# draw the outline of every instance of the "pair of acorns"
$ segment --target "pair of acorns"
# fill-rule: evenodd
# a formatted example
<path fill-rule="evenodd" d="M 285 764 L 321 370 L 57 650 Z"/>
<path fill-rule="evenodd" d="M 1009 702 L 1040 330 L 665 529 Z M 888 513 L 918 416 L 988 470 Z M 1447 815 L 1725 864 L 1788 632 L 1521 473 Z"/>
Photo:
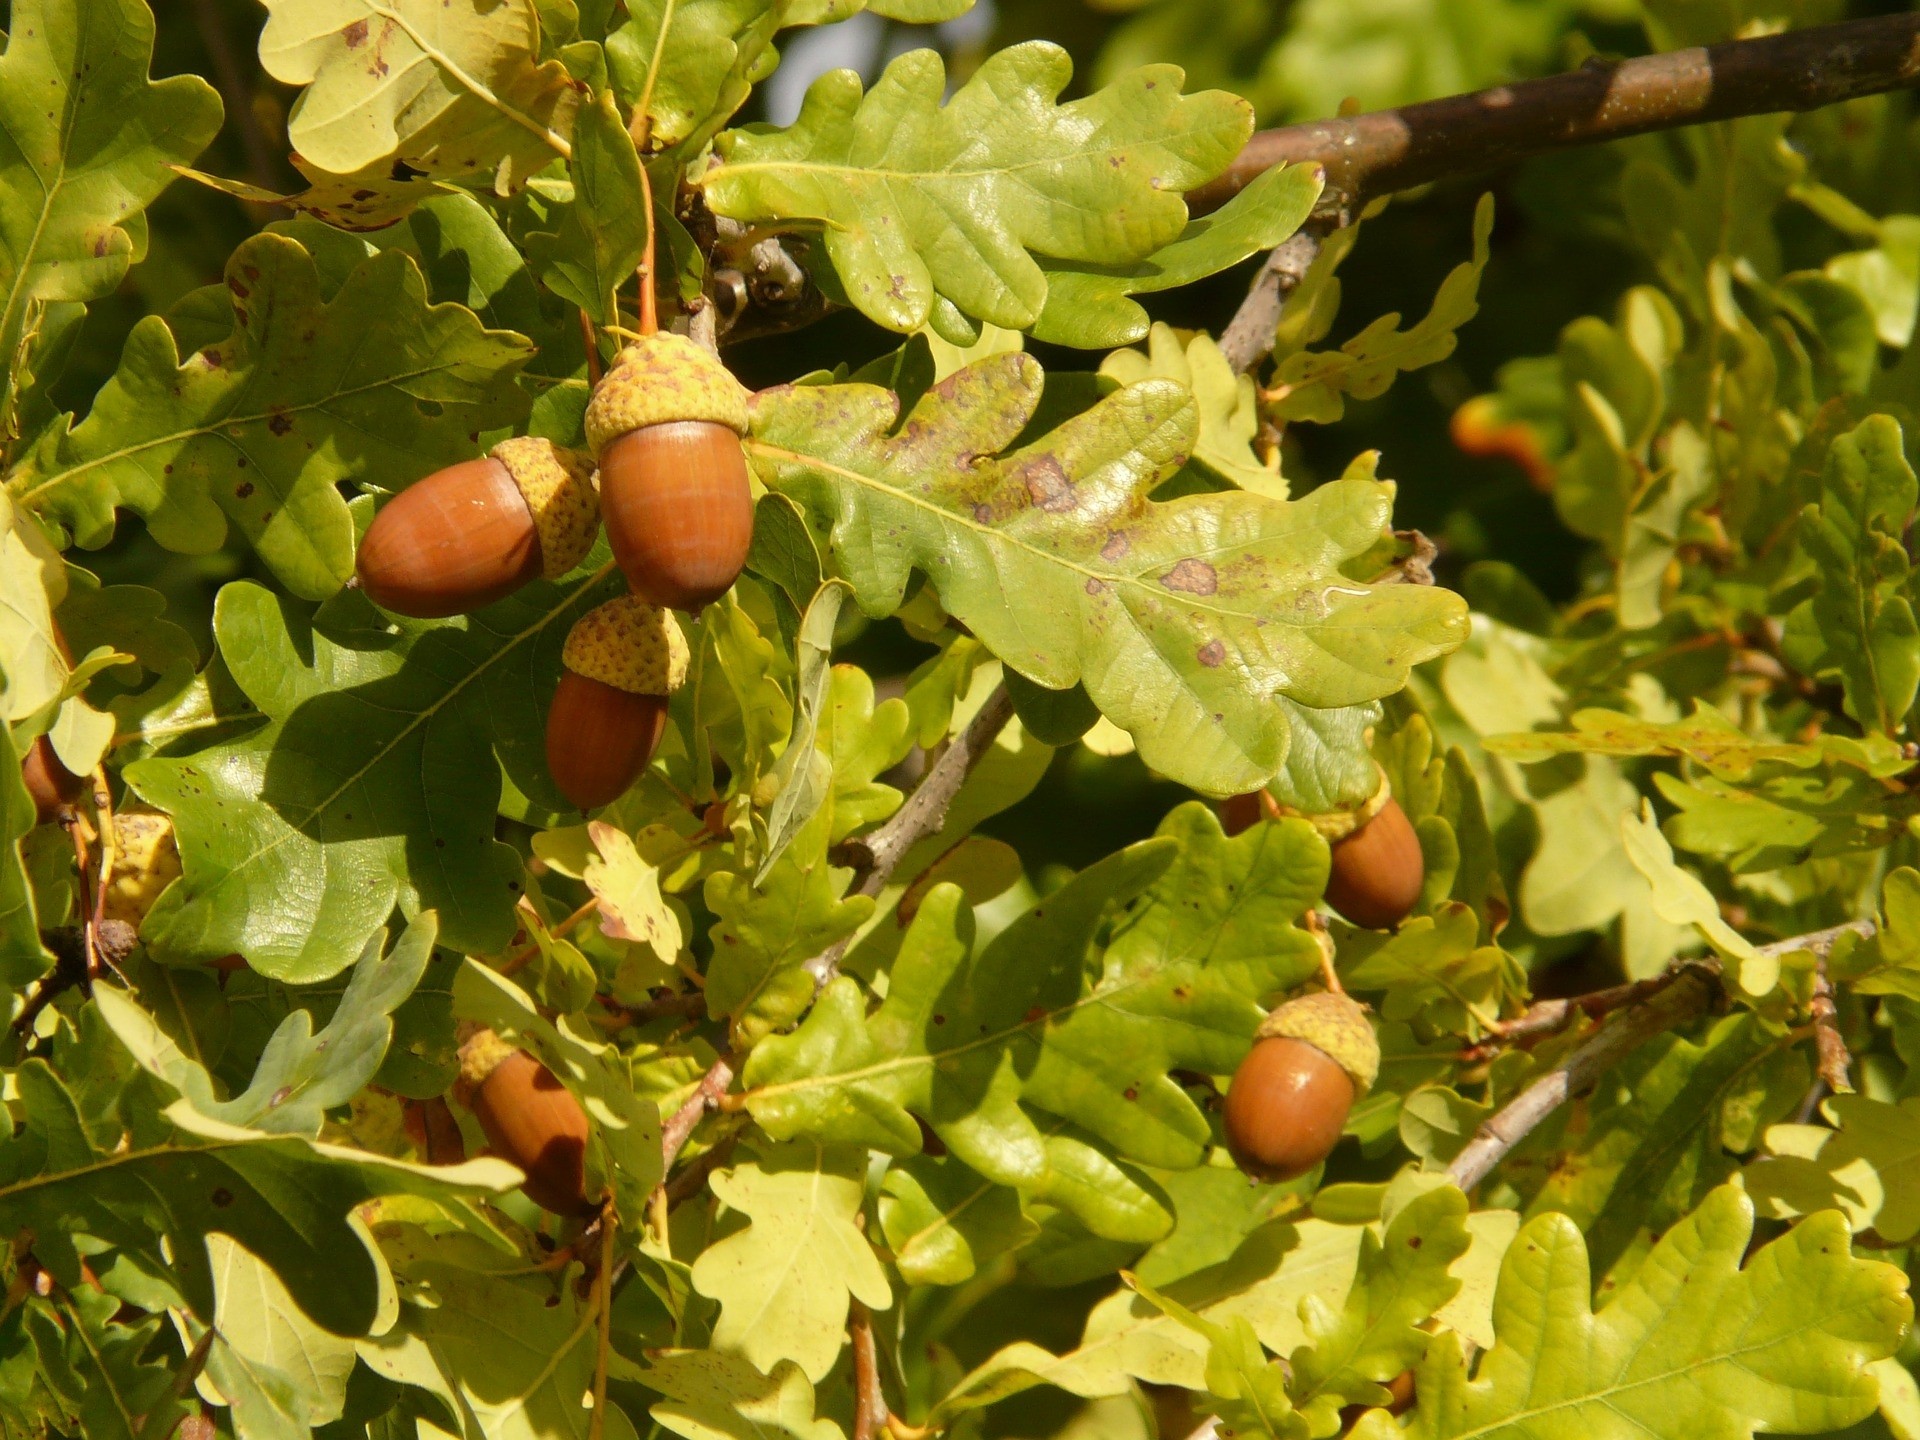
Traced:
<path fill-rule="evenodd" d="M 1277 1182 L 1298 1178 L 1326 1158 L 1339 1140 L 1353 1104 L 1367 1092 L 1377 1075 L 1380 1048 L 1364 1009 L 1343 994 L 1328 992 L 1290 1001 L 1269 1014 L 1229 1085 L 1223 1112 L 1223 1129 L 1229 1152 L 1243 1171 L 1259 1180 Z M 1328 905 L 1361 928 L 1384 929 L 1397 925 L 1417 905 L 1424 882 L 1424 860 L 1417 835 L 1384 781 L 1372 802 L 1349 815 L 1318 819 L 1330 842 L 1330 870 L 1325 896 Z M 1221 804 L 1223 827 L 1232 835 L 1255 824 L 1269 804 L 1258 791 Z"/>
<path fill-rule="evenodd" d="M 684 336 L 656 332 L 629 345 L 593 391 L 584 419 L 589 455 L 531 436 L 502 441 L 486 457 L 449 466 L 413 484 L 380 509 L 361 542 L 356 565 L 360 588 L 381 608 L 420 619 L 471 613 L 542 577 L 555 580 L 581 563 L 602 523 L 631 593 L 582 616 L 567 637 L 561 682 L 550 705 L 545 743 L 549 768 L 558 789 L 582 811 L 607 804 L 626 790 L 649 763 L 665 727 L 667 697 L 684 681 L 689 650 L 671 609 L 695 613 L 727 592 L 743 567 L 752 540 L 754 507 L 741 440 L 747 428 L 747 392 L 715 356 Z"/>

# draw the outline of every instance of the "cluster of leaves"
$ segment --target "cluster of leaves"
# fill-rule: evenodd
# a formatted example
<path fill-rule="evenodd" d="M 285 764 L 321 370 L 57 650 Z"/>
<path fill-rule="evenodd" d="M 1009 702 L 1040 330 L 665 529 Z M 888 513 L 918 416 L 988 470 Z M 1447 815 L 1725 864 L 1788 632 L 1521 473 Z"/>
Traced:
<path fill-rule="evenodd" d="M 1920 647 L 1906 537 L 1916 505 L 1915 234 L 1871 148 L 1908 139 L 1902 100 L 1864 101 L 1841 120 L 1763 118 L 1615 146 L 1586 204 L 1647 279 L 1458 411 L 1462 440 L 1523 456 L 1592 558 L 1560 609 L 1514 564 L 1475 566 L 1454 591 L 1420 582 L 1373 450 L 1313 486 L 1296 440 L 1307 427 L 1362 424 L 1403 373 L 1447 364 L 1497 258 L 1489 199 L 1423 317 L 1342 316 L 1341 271 L 1388 216 L 1323 236 L 1256 374 L 1238 374 L 1210 333 L 1153 322 L 1141 301 L 1228 271 L 1294 234 L 1320 194 L 1310 166 L 1273 171 L 1206 216 L 1180 198 L 1224 169 L 1265 112 L 1417 98 L 1545 63 L 1561 30 L 1610 6 L 1443 6 L 1389 23 L 1377 6 L 1140 6 L 1076 99 L 1063 49 L 1019 43 L 950 78 L 934 50 L 816 80 L 791 126 L 744 120 L 792 33 L 867 11 L 909 26 L 953 20 L 957 0 L 267 0 L 259 73 L 295 94 L 283 136 L 304 189 L 213 174 L 222 99 L 192 76 L 153 81 L 156 23 L 142 0 L 14 0 L 0 72 L 0 705 L 16 755 L 49 754 L 96 791 L 42 824 L 18 765 L 0 765 L 0 1279 L 0 1435 L 133 1437 L 872 1437 L 881 1396 L 898 1435 L 1256 1435 L 1920 1431 L 1906 1271 L 1920 1228 L 1911 1058 L 1920 1053 L 1920 889 L 1912 782 Z M 385 497 L 511 433 L 580 444 L 585 400 L 648 285 L 685 329 L 710 324 L 727 269 L 770 247 L 865 329 L 874 357 L 785 370 L 753 397 L 745 446 L 759 495 L 747 572 L 686 628 L 693 658 L 654 765 L 612 806 L 575 814 L 547 775 L 541 733 L 569 625 L 621 587 L 606 549 L 469 617 L 388 616 L 351 585 L 356 541 Z M 1324 983 L 1328 968 L 1373 1010 L 1383 1066 L 1329 1162 L 1285 1186 L 1251 1185 L 1226 1158 L 1220 1097 L 1270 1005 Z M 1702 953 L 1724 978 L 1722 1011 L 1650 1039 L 1461 1190 L 1452 1167 L 1485 1119 L 1580 1049 L 1595 1022 L 1532 1023 L 1538 973 L 1569 960 L 1600 979 L 1652 979 Z M 522 1193 L 466 1104 L 459 1047 L 480 1026 L 538 1056 L 589 1117 L 594 1220 L 549 1216 Z M 129 327 L 114 364 L 90 375 L 84 338 L 160 253 L 148 209 L 180 175 L 277 216 Z M 1333 827 L 1386 780 L 1418 836 L 1426 874 L 1416 913 L 1388 934 L 1323 917 Z M 1074 870 L 1035 862 L 1016 815 L 1060 833 L 1099 827 L 1029 796 L 1075 767 L 1104 785 L 1147 770 L 1182 789 Z M 1648 42 L 1670 47 L 1785 18 L 1757 6 L 1648 5 Z M 238 559 L 203 618 L 160 584 L 178 556 Z M 971 762 L 929 825 L 906 791 L 958 754 Z M 1264 789 L 1277 816 L 1230 835 L 1207 802 Z M 729 314 L 742 371 L 791 355 L 750 338 L 781 315 Z M 1755 944 L 1869 918 L 1828 949 Z M 1222 58 L 1250 26 L 1275 43 L 1255 69 Z M 1088 360 L 1043 368 L 1027 335 Z M 1371 26 L 1391 53 L 1357 84 Z"/>

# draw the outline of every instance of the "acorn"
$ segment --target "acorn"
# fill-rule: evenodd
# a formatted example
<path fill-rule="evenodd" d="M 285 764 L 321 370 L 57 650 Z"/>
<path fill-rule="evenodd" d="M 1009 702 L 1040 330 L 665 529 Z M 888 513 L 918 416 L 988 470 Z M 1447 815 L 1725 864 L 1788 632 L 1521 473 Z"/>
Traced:
<path fill-rule="evenodd" d="M 1224 832 L 1229 837 L 1237 836 L 1250 828 L 1262 819 L 1261 792 L 1257 791 L 1229 797 L 1217 802 L 1216 810 Z"/>
<path fill-rule="evenodd" d="M 1400 923 L 1418 903 L 1425 878 L 1423 853 L 1418 839 L 1401 806 L 1389 795 L 1377 811 L 1346 835 L 1332 842 L 1330 872 L 1325 894 L 1327 904 L 1355 926 L 1368 929 L 1388 929 Z"/>
<path fill-rule="evenodd" d="M 406 488 L 381 508 L 360 543 L 356 564 L 361 589 L 380 607 L 410 617 L 435 618 L 466 613 L 493 603 L 540 576 L 553 580 L 574 568 L 591 548 L 599 519 L 591 464 L 585 456 L 537 437 L 518 437 L 500 442 L 484 457 L 445 467 Z"/>
<path fill-rule="evenodd" d="M 471 1031 L 460 1050 L 462 1088 L 493 1154 L 518 1166 L 527 1175 L 521 1190 L 534 1203 L 554 1214 L 573 1216 L 589 1214 L 597 1207 L 586 1197 L 585 1156 L 589 1130 L 588 1119 L 579 1102 L 543 1063 L 486 1028 Z"/>
<path fill-rule="evenodd" d="M 1339 1140 L 1352 1105 L 1370 1089 L 1379 1068 L 1379 1045 L 1363 1008 L 1343 994 L 1325 992 L 1290 1001 L 1273 1011 L 1260 1026 L 1253 1046 L 1232 1077 L 1223 1109 L 1223 1128 L 1227 1146 L 1238 1167 L 1258 1181 L 1279 1182 L 1294 1179 L 1323 1161 Z"/>
<path fill-rule="evenodd" d="M 754 505 L 740 438 L 747 430 L 747 392 L 714 355 L 687 337 L 664 332 L 643 337 L 623 351 L 592 394 L 585 416 L 586 435 L 598 464 L 601 508 L 611 549 L 633 592 L 656 605 L 696 612 L 728 591 L 744 565 L 753 534 Z"/>
<path fill-rule="evenodd" d="M 569 632 L 563 652 L 563 672 L 548 712 L 546 749 L 549 771 L 562 794 L 581 811 L 605 805 L 624 793 L 649 764 L 667 723 L 667 697 L 684 683 L 690 656 L 685 638 L 670 612 L 628 595 L 605 603 L 580 618 Z"/>
<path fill-rule="evenodd" d="M 48 736 L 43 734 L 33 741 L 22 760 L 22 776 L 35 808 L 35 825 L 44 825 L 54 820 L 62 806 L 75 804 L 85 792 L 88 778 L 73 773 L 60 761 Z"/>

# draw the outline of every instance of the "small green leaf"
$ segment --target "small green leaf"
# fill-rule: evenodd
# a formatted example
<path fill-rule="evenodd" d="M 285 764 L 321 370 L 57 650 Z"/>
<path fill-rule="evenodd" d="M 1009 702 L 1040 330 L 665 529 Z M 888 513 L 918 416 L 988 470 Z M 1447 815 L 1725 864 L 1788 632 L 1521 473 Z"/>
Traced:
<path fill-rule="evenodd" d="M 1263 462 L 1252 449 L 1260 424 L 1253 377 L 1234 373 L 1217 344 L 1204 333 L 1185 338 L 1170 326 L 1156 322 L 1149 333 L 1147 354 L 1132 350 L 1115 351 L 1102 362 L 1099 372 L 1127 385 L 1151 378 L 1171 379 L 1193 393 L 1199 416 L 1199 432 L 1189 466 L 1231 486 L 1283 500 L 1287 498 L 1289 486 L 1280 473 L 1277 447 L 1269 462 Z"/>
<path fill-rule="evenodd" d="M 1904 1245 L 1920 1232 L 1920 1098 L 1911 1097 L 1894 1104 L 1861 1095 L 1833 1095 L 1824 1102 L 1835 1128 L 1801 1124 L 1776 1124 L 1765 1133 L 1767 1156 L 1747 1167 L 1742 1179 L 1762 1215 L 1791 1219 L 1831 1208 L 1845 1213 L 1855 1233 L 1869 1229 L 1886 1245 Z"/>
<path fill-rule="evenodd" d="M 610 93 L 602 92 L 594 103 L 583 108 L 576 120 L 569 172 L 573 182 L 573 202 L 563 210 L 559 231 L 529 237 L 529 254 L 545 286 L 604 325 L 615 323 L 613 293 L 629 281 L 642 257 L 647 228 L 638 154 Z"/>
<path fill-rule="evenodd" d="M 1832 443 L 1822 481 L 1822 499 L 1804 511 L 1796 534 L 1814 569 L 1819 591 L 1789 616 L 1786 648 L 1791 660 L 1812 675 L 1837 678 L 1845 689 L 1847 712 L 1869 729 L 1890 734 L 1901 726 L 1920 686 L 1920 631 L 1908 593 L 1911 566 L 1901 539 L 1913 515 L 1920 486 L 1903 452 L 1900 424 L 1889 415 L 1874 415 Z"/>
<path fill-rule="evenodd" d="M 707 1350 L 665 1350 L 652 1353 L 643 1383 L 667 1397 L 648 1412 L 665 1429 L 690 1440 L 841 1440 L 845 1433 L 830 1418 L 816 1418 L 814 1389 L 803 1370 L 791 1361 L 781 1361 L 766 1375 L 743 1358 Z"/>

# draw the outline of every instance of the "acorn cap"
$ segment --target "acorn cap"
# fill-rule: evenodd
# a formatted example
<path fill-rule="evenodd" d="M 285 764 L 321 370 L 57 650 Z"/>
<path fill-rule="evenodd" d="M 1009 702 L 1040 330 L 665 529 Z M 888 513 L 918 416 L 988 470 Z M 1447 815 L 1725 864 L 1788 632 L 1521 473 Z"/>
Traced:
<path fill-rule="evenodd" d="M 477 1090 L 500 1064 L 516 1052 L 517 1047 L 486 1026 L 468 1021 L 459 1023 L 457 1034 L 460 1041 L 458 1053 L 460 1097 L 465 1104 L 473 1090 Z"/>
<path fill-rule="evenodd" d="M 1379 814 L 1393 798 L 1390 782 L 1384 771 L 1376 764 L 1378 783 L 1374 792 L 1366 801 L 1352 809 L 1316 814 L 1305 814 L 1275 800 L 1274 808 L 1284 817 L 1305 819 L 1325 841 L 1332 844 L 1358 831 Z"/>
<path fill-rule="evenodd" d="M 1321 992 L 1291 1000 L 1271 1012 L 1256 1033 L 1256 1039 L 1291 1038 L 1313 1045 L 1339 1064 L 1353 1083 L 1356 1100 L 1366 1095 L 1377 1077 L 1380 1060 L 1379 1044 L 1363 1007 L 1343 994 Z"/>
<path fill-rule="evenodd" d="M 525 499 L 533 519 L 541 551 L 544 578 L 553 580 L 573 569 L 591 548 L 599 525 L 598 497 L 592 481 L 593 465 L 587 456 L 537 436 L 508 438 L 493 447 L 489 454 L 504 466 Z"/>
<path fill-rule="evenodd" d="M 141 808 L 118 811 L 113 817 L 114 863 L 103 906 L 104 918 L 128 924 L 137 930 L 160 893 L 183 872 L 171 820 L 166 814 Z"/>
<path fill-rule="evenodd" d="M 623 350 L 591 395 L 584 419 L 587 438 L 596 459 L 613 440 L 631 431 L 656 424 L 701 420 L 723 425 L 742 435 L 747 431 L 747 392 L 713 353 L 684 336 L 661 332 L 642 338 Z"/>
<path fill-rule="evenodd" d="M 580 617 L 569 632 L 561 657 L 566 668 L 577 674 L 634 694 L 665 696 L 677 691 L 685 680 L 690 660 L 689 646 L 671 612 L 628 595 L 611 600 Z"/>

